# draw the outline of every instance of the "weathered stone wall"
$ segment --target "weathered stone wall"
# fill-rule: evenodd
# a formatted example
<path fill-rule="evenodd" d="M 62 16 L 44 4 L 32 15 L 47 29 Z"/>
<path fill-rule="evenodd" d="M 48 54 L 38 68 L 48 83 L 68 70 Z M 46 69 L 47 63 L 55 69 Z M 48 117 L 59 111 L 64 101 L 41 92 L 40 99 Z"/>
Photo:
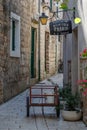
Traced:
<path fill-rule="evenodd" d="M 83 96 L 83 120 L 86 125 L 87 125 L 87 94 L 84 98 Z"/>
<path fill-rule="evenodd" d="M 36 82 L 35 81 L 37 82 L 38 80 L 38 55 L 39 47 L 38 43 L 39 45 L 38 37 L 39 39 L 38 33 L 39 35 L 39 19 L 38 8 L 39 4 L 38 6 L 38 0 L 33 0 L 33 3 L 32 0 L 31 1 L 31 5 L 30 3 L 31 7 L 31 27 L 33 27 L 36 31 L 35 42 L 34 46 L 35 50 L 34 53 L 34 57 L 35 61 L 34 59 L 34 64 L 36 76 L 35 78 L 31 78 L 30 82 L 31 84 Z M 30 67 L 31 69 L 31 66 Z"/>
<path fill-rule="evenodd" d="M 55 36 L 51 36 L 50 39 L 50 44 L 49 49 L 50 51 L 49 56 L 50 62 L 49 60 L 50 66 L 49 71 L 50 69 L 49 73 L 50 71 L 50 75 L 51 75 L 55 74 L 56 70 L 56 62 L 55 64 L 56 58 L 56 40 Z"/>
<path fill-rule="evenodd" d="M 41 79 L 43 79 L 47 77 L 47 78 L 56 73 L 57 72 L 56 65 L 55 60 L 56 62 L 56 51 L 57 47 L 56 49 L 57 40 L 56 42 L 57 37 L 53 36 L 50 35 L 49 24 L 50 20 L 48 20 L 47 25 L 43 26 L 43 24 L 40 29 L 40 60 L 41 58 L 40 63 L 41 63 L 40 68 Z M 49 32 L 49 43 L 48 47 L 49 51 L 48 55 L 49 59 L 48 64 L 49 69 L 49 73 L 45 71 L 45 32 Z M 47 13 L 45 14 L 49 16 L 50 14 L 49 13 L 49 9 L 44 9 L 44 12 Z M 42 13 L 42 9 L 41 7 L 41 11 Z M 44 7 L 44 4 L 43 5 Z"/>
<path fill-rule="evenodd" d="M 0 0 L 0 103 L 4 102 L 3 101 L 3 71 L 4 57 L 4 47 L 3 42 L 4 44 L 3 37 L 4 37 L 3 32 L 3 2 L 4 1 Z"/>
<path fill-rule="evenodd" d="M 40 44 L 41 42 L 40 46 L 41 44 L 40 51 L 40 55 L 41 53 L 40 57 L 41 61 L 40 59 L 41 67 L 41 79 L 43 79 L 47 77 L 47 78 L 52 75 L 55 74 L 56 71 L 55 64 L 56 66 L 55 61 L 56 56 L 54 55 L 56 55 L 55 50 L 56 52 L 55 41 L 56 41 L 54 37 L 50 36 L 49 37 L 49 43 L 48 47 L 49 51 L 48 55 L 49 59 L 48 64 L 48 70 L 50 70 L 46 72 L 45 69 L 45 31 L 48 32 L 50 31 L 46 28 L 42 27 L 41 28 L 41 40 Z"/>
<path fill-rule="evenodd" d="M 31 27 L 30 29 L 31 25 L 30 8 L 30 0 L 25 0 L 27 1 L 21 0 L 3 0 L 3 5 L 4 11 L 3 9 L 4 16 L 3 14 L 4 24 L 4 28 L 3 26 L 4 34 L 4 38 L 3 36 L 4 44 L 3 48 L 4 50 L 4 62 L 1 61 L 3 65 L 3 75 L 4 73 L 3 80 L 3 91 L 4 101 L 14 96 L 25 89 L 29 83 L 29 59 L 30 49 L 30 45 Z M 10 13 L 13 12 L 20 16 L 21 20 L 21 56 L 18 58 L 14 57 L 10 57 L 10 24 L 11 19 L 10 18 Z"/>
<path fill-rule="evenodd" d="M 48 64 L 49 68 L 49 73 L 46 73 L 45 70 L 45 32 L 49 32 L 49 23 L 46 27 L 40 24 L 40 27 L 37 21 L 37 23 L 31 19 L 35 17 L 34 16 L 38 15 L 38 4 L 39 4 L 38 0 L 0 0 L 0 44 L 0 102 L 6 101 L 7 100 L 16 95 L 27 88 L 28 86 L 29 88 L 29 84 L 33 84 L 38 81 L 38 76 L 39 69 L 38 71 L 39 65 L 39 55 L 40 57 L 40 79 L 43 79 L 52 75 L 56 72 L 55 65 L 55 49 L 56 51 L 55 44 L 55 37 L 51 37 L 50 35 L 49 44 L 49 49 L 48 54 L 49 60 Z M 10 56 L 10 33 L 11 25 L 10 27 L 11 18 L 10 16 L 11 12 L 15 13 L 20 16 L 20 22 L 21 26 L 20 31 L 21 31 L 20 36 L 21 43 L 20 45 L 21 53 L 19 58 Z M 33 27 L 37 29 L 36 39 L 37 39 L 35 44 L 36 50 L 35 56 L 36 54 L 35 61 L 36 77 L 32 79 L 31 80 L 30 74 L 31 68 L 30 64 L 31 60 L 31 27 Z M 40 14 L 42 11 L 41 10 L 40 8 Z M 49 11 L 47 9 L 48 13 L 49 15 Z M 40 28 L 40 33 L 39 31 Z M 40 50 L 40 54 L 39 52 Z"/>

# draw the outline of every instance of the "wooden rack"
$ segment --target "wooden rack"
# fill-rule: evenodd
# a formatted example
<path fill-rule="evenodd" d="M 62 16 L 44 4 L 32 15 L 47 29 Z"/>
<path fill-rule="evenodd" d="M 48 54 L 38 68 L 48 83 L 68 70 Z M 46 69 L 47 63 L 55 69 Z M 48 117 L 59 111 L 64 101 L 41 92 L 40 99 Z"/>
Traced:
<path fill-rule="evenodd" d="M 57 107 L 59 104 L 59 97 L 58 90 L 58 86 L 56 86 L 48 85 L 50 86 L 46 85 L 34 85 L 36 86 L 31 86 L 29 89 L 29 95 L 26 99 L 27 109 L 27 118 L 30 114 L 30 107 L 32 106 L 36 106 L 34 107 L 38 106 L 42 107 L 42 113 L 44 113 L 44 109 L 43 108 L 47 106 L 52 107 Z M 57 112 L 56 114 L 58 115 Z"/>

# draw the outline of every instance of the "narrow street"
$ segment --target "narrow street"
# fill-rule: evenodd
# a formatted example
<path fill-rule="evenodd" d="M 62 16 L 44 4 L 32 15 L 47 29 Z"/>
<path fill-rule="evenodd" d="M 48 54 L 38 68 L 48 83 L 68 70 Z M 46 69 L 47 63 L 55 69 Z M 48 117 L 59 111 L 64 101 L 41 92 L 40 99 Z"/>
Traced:
<path fill-rule="evenodd" d="M 87 128 L 82 121 L 74 122 L 64 121 L 60 114 L 60 118 L 57 118 L 55 112 L 55 108 L 51 107 L 53 108 L 46 107 L 48 108 L 44 108 L 44 115 L 42 115 L 42 108 L 38 107 L 31 107 L 30 110 L 30 117 L 26 117 L 26 98 L 29 92 L 27 89 L 26 91 L 25 91 L 12 99 L 5 103 L 1 105 L 0 106 L 0 130 L 87 130 Z M 47 84 L 47 85 L 50 84 L 54 83 L 59 84 L 60 87 L 62 87 L 63 83 L 63 76 L 62 74 L 58 74 L 58 75 L 52 77 L 47 80 L 41 81 L 43 82 Z"/>

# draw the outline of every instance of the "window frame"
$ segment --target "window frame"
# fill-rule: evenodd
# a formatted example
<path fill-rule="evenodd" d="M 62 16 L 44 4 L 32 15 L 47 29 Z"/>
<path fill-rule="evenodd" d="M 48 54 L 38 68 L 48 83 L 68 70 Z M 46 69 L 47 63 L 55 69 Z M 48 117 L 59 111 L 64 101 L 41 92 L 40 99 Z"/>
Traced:
<path fill-rule="evenodd" d="M 20 57 L 20 16 L 19 16 L 16 14 L 12 12 L 11 13 L 11 19 L 10 23 L 11 27 L 10 30 L 10 56 L 13 57 Z M 14 31 L 13 28 L 13 21 L 15 25 Z M 14 50 L 13 48 L 13 44 L 14 42 Z M 13 41 L 13 40 L 14 40 L 15 41 Z"/>
<path fill-rule="evenodd" d="M 52 10 L 52 5 L 53 1 L 51 0 L 50 1 L 50 7 Z"/>

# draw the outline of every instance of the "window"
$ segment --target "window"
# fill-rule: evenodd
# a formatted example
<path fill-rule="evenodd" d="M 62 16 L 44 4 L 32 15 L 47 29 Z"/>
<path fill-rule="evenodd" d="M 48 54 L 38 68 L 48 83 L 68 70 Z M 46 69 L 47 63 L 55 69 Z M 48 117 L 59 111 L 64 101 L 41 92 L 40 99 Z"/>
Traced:
<path fill-rule="evenodd" d="M 31 78 L 35 78 L 36 76 L 36 50 L 37 36 L 37 29 L 32 27 L 31 28 Z"/>
<path fill-rule="evenodd" d="M 52 10 L 52 0 L 50 0 L 50 6 Z"/>
<path fill-rule="evenodd" d="M 68 60 L 68 83 L 71 83 L 71 60 Z"/>
<path fill-rule="evenodd" d="M 10 56 L 15 57 L 20 57 L 20 16 L 17 15 L 11 12 L 11 24 L 10 37 Z"/>

